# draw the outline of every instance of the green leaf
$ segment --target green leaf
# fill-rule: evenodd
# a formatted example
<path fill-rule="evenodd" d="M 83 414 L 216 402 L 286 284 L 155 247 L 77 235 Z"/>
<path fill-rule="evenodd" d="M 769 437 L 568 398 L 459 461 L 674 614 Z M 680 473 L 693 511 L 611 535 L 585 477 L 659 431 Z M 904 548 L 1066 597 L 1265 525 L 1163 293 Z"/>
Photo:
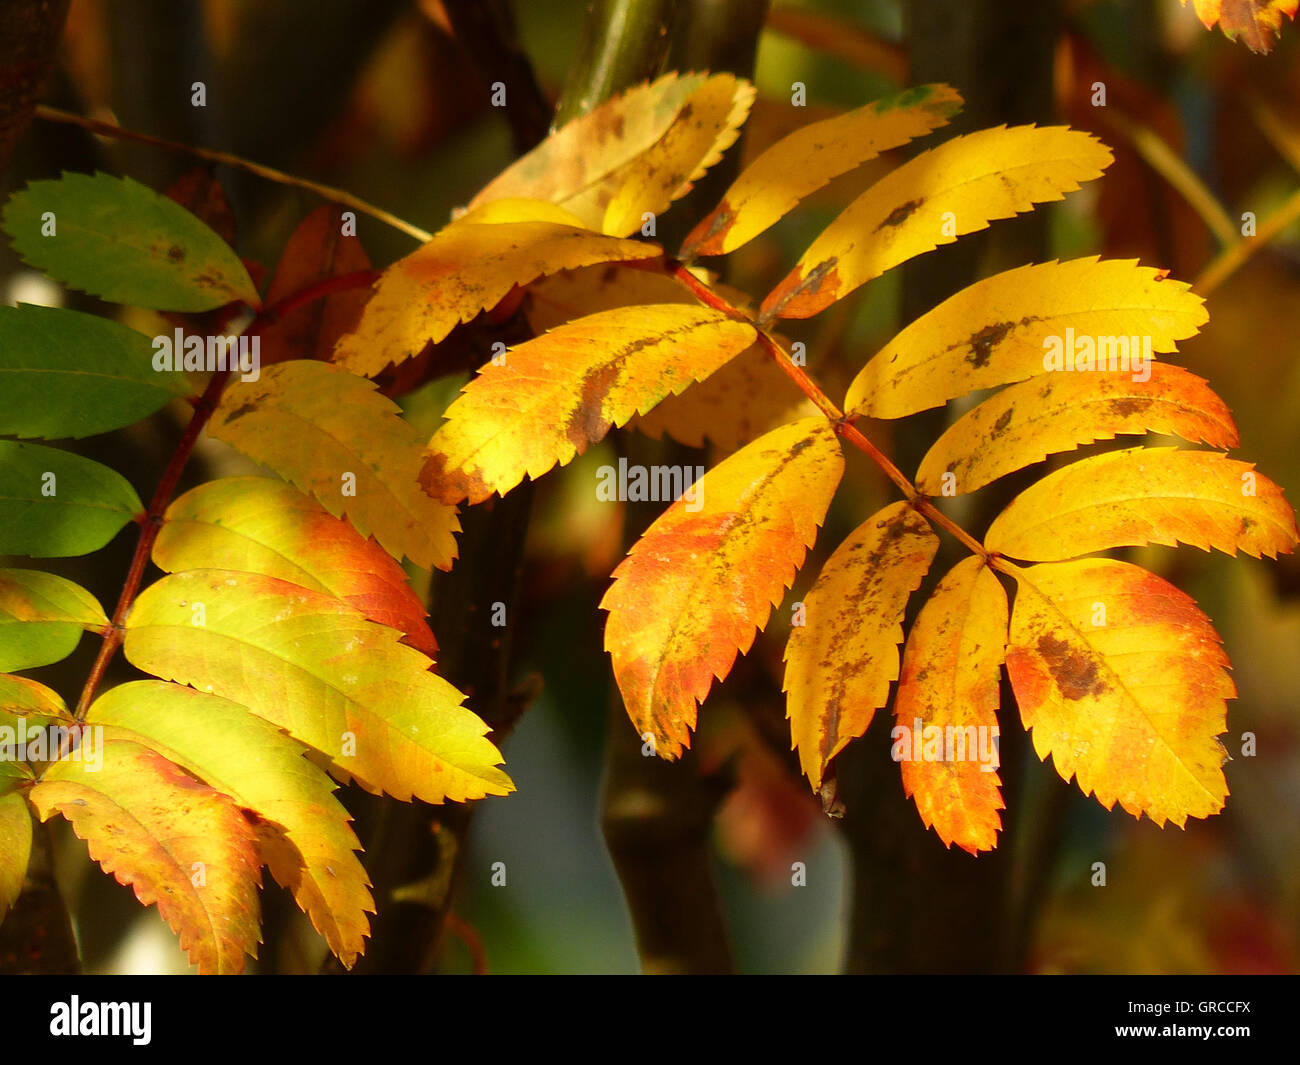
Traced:
<path fill-rule="evenodd" d="M 306 748 L 242 705 L 180 685 L 155 680 L 126 683 L 104 694 L 89 708 L 87 723 L 107 726 L 173 761 L 259 816 L 259 850 L 277 881 L 290 890 L 337 955 L 349 966 L 363 949 L 369 926 L 366 914 L 375 910 L 364 869 L 354 852 L 361 846 L 349 825 L 349 814 L 334 796 L 334 781 L 305 757 Z"/>
<path fill-rule="evenodd" d="M 128 521 L 145 510 L 133 488 L 121 475 L 103 465 L 80 456 L 41 445 L 0 440 L 0 554 L 15 554 L 36 557 L 65 557 L 85 554 L 103 547 Z"/>
<path fill-rule="evenodd" d="M 30 856 L 32 837 L 32 822 L 25 795 L 16 793 L 0 794 L 0 920 L 4 917 L 21 892 Z M 12 765 L 8 767 L 0 762 L 0 793 L 6 790 L 5 784 L 11 779 L 16 783 L 24 774 L 30 778 L 25 766 Z"/>
<path fill-rule="evenodd" d="M 2 225 L 23 260 L 69 286 L 115 302 L 159 310 L 190 312 L 209 310 L 237 300 L 260 308 L 258 293 L 241 260 L 218 234 L 175 202 L 134 181 L 105 174 L 65 173 L 61 179 L 33 182 L 9 199 Z"/>
<path fill-rule="evenodd" d="M 0 674 L 0 744 L 9 742 L 7 735 L 2 731 L 4 727 L 15 728 L 19 717 L 24 717 L 26 729 L 30 730 L 45 726 L 52 718 L 70 722 L 72 718 L 62 698 L 57 692 L 34 680 L 18 676 Z M 0 757 L 0 764 L 6 760 Z"/>
<path fill-rule="evenodd" d="M 191 392 L 182 375 L 156 372 L 152 365 L 152 344 L 145 335 L 104 318 L 71 310 L 24 305 L 0 308 L 0 434 L 51 439 L 84 437 L 130 425 L 158 410 L 173 398 L 187 396 Z"/>
<path fill-rule="evenodd" d="M 107 625 L 108 621 L 100 605 L 91 594 L 72 582 L 56 575 L 30 570 L 0 568 L 0 672 L 38 667 L 62 660 L 74 650 L 83 630 Z"/>

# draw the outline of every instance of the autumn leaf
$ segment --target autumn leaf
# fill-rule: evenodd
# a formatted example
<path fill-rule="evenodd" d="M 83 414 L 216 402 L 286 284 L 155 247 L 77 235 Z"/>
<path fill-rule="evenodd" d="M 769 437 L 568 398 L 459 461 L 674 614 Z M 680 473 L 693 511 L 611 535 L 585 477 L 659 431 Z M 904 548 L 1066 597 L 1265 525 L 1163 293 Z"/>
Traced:
<path fill-rule="evenodd" d="M 913 322 L 872 358 L 849 385 L 844 408 L 856 415 L 894 419 L 940 405 L 958 396 L 1044 374 L 1046 357 L 1057 342 L 1063 351 L 1070 337 L 1081 354 L 1104 355 L 1108 368 L 1113 354 L 1118 370 L 1121 353 L 1130 356 L 1134 335 L 1142 352 L 1149 337 L 1152 355 L 1176 351 L 1176 342 L 1195 335 L 1208 319 L 1202 300 L 1185 285 L 1135 261 L 1088 258 L 1020 267 L 974 283 Z"/>
<path fill-rule="evenodd" d="M 373 383 L 330 364 L 307 360 L 295 360 L 263 369 L 257 381 L 235 380 L 226 388 L 208 426 L 209 433 L 266 466 L 318 500 L 331 515 L 347 517 L 363 536 L 372 535 L 395 558 L 408 557 L 419 566 L 449 569 L 456 555 L 454 535 L 460 529 L 455 510 L 426 496 L 417 483 L 425 449 L 414 428 L 401 418 L 398 406 L 378 392 Z"/>
<path fill-rule="evenodd" d="M 658 755 L 675 759 L 689 743 L 698 704 L 705 698 L 714 678 L 726 678 L 739 651 L 745 653 L 792 581 L 815 536 L 843 471 L 843 457 L 833 427 L 821 417 L 801 420 L 768 433 L 718 464 L 649 527 L 616 570 L 600 606 L 609 612 L 604 639 L 627 711 L 639 734 L 652 734 Z"/>
<path fill-rule="evenodd" d="M 155 905 L 202 974 L 238 973 L 243 970 L 245 953 L 256 957 L 259 934 L 258 886 L 261 880 L 253 827 L 230 797 L 191 777 L 166 758 L 106 729 L 96 753 L 103 765 L 88 758 L 66 758 L 49 766 L 29 795 L 43 822 L 58 812 L 69 820 L 77 836 L 86 842 L 91 858 L 123 885 L 132 887 L 142 906 Z"/>
<path fill-rule="evenodd" d="M 205 568 L 167 576 L 140 594 L 126 623 L 125 654 L 135 666 L 155 676 L 187 684 L 242 705 L 324 755 L 373 792 L 381 790 L 405 802 L 414 796 L 427 802 L 462 801 L 514 790 L 495 746 L 484 737 L 488 726 L 461 704 L 465 696 L 430 670 L 430 659 L 400 642 L 398 631 L 371 622 L 339 599 L 267 576 Z"/>
<path fill-rule="evenodd" d="M 637 412 L 646 412 L 665 397 L 710 374 L 754 341 L 754 327 L 706 307 L 681 304 L 663 304 L 600 312 L 559 327 L 509 350 L 501 363 L 485 365 L 445 412 L 446 420 L 429 443 L 430 454 L 420 478 L 425 491 L 446 503 L 480 502 L 494 491 L 504 495 L 525 477 L 538 478 L 557 464 L 564 465 Z"/>
<path fill-rule="evenodd" d="M 940 543 L 926 520 L 907 502 L 895 502 L 867 519 L 831 555 L 804 601 L 805 621 L 792 627 L 786 648 L 783 690 L 788 693 L 787 714 L 791 724 L 792 746 L 798 749 L 801 766 L 814 791 L 820 790 L 828 764 L 849 742 L 865 732 L 876 710 L 885 704 L 891 684 L 898 676 L 903 614 L 909 598 L 927 572 Z"/>
<path fill-rule="evenodd" d="M 705 75 L 670 72 L 651 83 L 642 84 L 614 96 L 561 127 L 491 181 L 471 200 L 470 209 L 497 199 L 517 197 L 550 200 L 574 212 L 587 228 L 598 229 L 620 171 L 662 138 L 690 96 L 705 82 Z"/>
<path fill-rule="evenodd" d="M 339 207 L 327 203 L 312 212 L 298 224 L 286 243 L 267 293 L 266 302 L 274 307 L 278 302 L 319 282 L 370 269 L 370 260 L 356 235 L 343 235 Z M 296 309 L 268 323 L 259 336 L 262 367 L 291 359 L 330 360 L 339 339 L 354 330 L 370 294 L 362 288 L 333 293 Z"/>
<path fill-rule="evenodd" d="M 252 715 L 246 707 L 183 686 L 157 681 L 137 681 L 118 686 L 97 699 L 86 715 L 87 724 L 104 726 L 105 732 L 139 744 L 175 763 L 256 815 L 258 853 L 279 883 L 290 891 L 334 952 L 349 967 L 363 950 L 369 924 L 366 914 L 375 910 L 366 874 L 355 853 L 360 848 L 347 812 L 333 795 L 335 786 L 325 773 L 304 757 L 306 750 L 272 724 Z"/>
<path fill-rule="evenodd" d="M 1042 760 L 1050 754 L 1063 780 L 1076 777 L 1080 788 L 1110 810 L 1116 802 L 1135 817 L 1145 813 L 1159 826 L 1170 820 L 1181 828 L 1188 817 L 1206 817 L 1221 810 L 1229 790 L 1221 767 L 1228 755 L 1217 737 L 1226 730 L 1226 700 L 1236 695 L 1218 635 L 1190 597 L 1158 576 L 1133 565 L 1107 558 L 1009 568 L 1018 588 L 1011 619 L 1006 665 L 1024 723 Z"/>
<path fill-rule="evenodd" d="M 1055 200 L 1099 175 L 1112 159 L 1111 151 L 1087 133 L 1062 127 L 1019 126 L 987 129 L 952 139 L 911 159 L 864 192 L 822 232 L 783 281 L 762 301 L 762 318 L 808 318 L 894 266 L 967 233 L 987 228 L 989 220 L 1010 217 L 1031 209 L 1035 203 Z"/>
<path fill-rule="evenodd" d="M 947 848 L 955 843 L 972 854 L 996 848 L 1004 805 L 999 789 L 997 737 L 1000 675 L 1008 629 L 1008 599 L 999 581 L 978 556 L 971 556 L 958 563 L 940 582 L 916 618 L 907 639 L 894 709 L 897 725 L 905 730 L 895 740 L 905 794 L 914 799 L 924 825 L 933 827 Z M 943 758 L 933 759 L 927 756 L 929 737 L 941 737 Z"/>
<path fill-rule="evenodd" d="M 1055 561 L 1120 546 L 1186 543 L 1208 551 L 1212 547 L 1233 555 L 1239 550 L 1256 557 L 1290 552 L 1300 539 L 1293 510 L 1276 484 L 1254 471 L 1252 464 L 1229 459 L 1218 452 L 1140 447 L 1107 453 L 1080 460 L 1052 473 L 1021 493 L 991 524 L 984 541 L 990 551 L 1030 561 Z"/>
<path fill-rule="evenodd" d="M 43 666 L 66 658 L 77 647 L 83 630 L 107 627 L 108 620 L 96 599 L 84 589 L 63 577 L 38 571 L 19 569 L 0 569 L 0 673 Z"/>
<path fill-rule="evenodd" d="M 942 126 L 961 107 L 961 96 L 945 84 L 921 85 L 844 114 L 803 126 L 772 145 L 754 160 L 728 189 L 719 205 L 699 222 L 684 241 L 682 259 L 727 254 L 766 230 L 806 197 L 832 180 L 882 153 Z"/>
<path fill-rule="evenodd" d="M 0 762 L 0 922 L 21 894 L 30 858 L 32 835 L 32 825 L 26 797 L 14 789 L 31 782 L 31 772 L 24 763 Z"/>
<path fill-rule="evenodd" d="M 387 268 L 376 284 L 355 331 L 342 337 L 335 348 L 334 362 L 357 374 L 370 377 L 419 353 L 426 344 L 442 341 L 457 324 L 495 306 L 511 289 L 557 271 L 600 263 L 646 259 L 662 254 L 660 247 L 646 242 L 623 240 L 554 221 L 482 222 L 480 213 L 453 222 L 414 252 Z"/>
<path fill-rule="evenodd" d="M 169 505 L 152 551 L 153 562 L 167 573 L 203 568 L 230 569 L 278 578 L 312 590 L 334 594 L 371 620 L 400 630 L 409 645 L 432 657 L 437 649 L 422 603 L 411 588 L 400 565 L 372 539 L 363 538 L 349 522 L 336 518 L 292 486 L 269 478 L 243 477 L 216 480 L 193 489 Z"/>
<path fill-rule="evenodd" d="M 1300 0 L 1194 0 L 1194 11 L 1208 30 L 1217 23 L 1226 37 L 1233 40 L 1240 38 L 1253 52 L 1265 54 L 1272 50 L 1275 38 L 1281 35 L 1283 15 L 1293 20 L 1300 5 Z M 1185 6 L 1189 0 L 1182 0 Z"/>
<path fill-rule="evenodd" d="M 927 452 L 915 477 L 918 490 L 931 495 L 969 493 L 1008 473 L 1038 462 L 1048 455 L 1121 434 L 1162 433 L 1223 449 L 1238 446 L 1238 430 L 1226 405 L 1202 379 L 1175 365 L 1151 362 L 1147 381 L 1135 380 L 1132 372 L 1116 371 L 1043 375 L 1012 385 L 976 406 L 950 426 Z"/>
<path fill-rule="evenodd" d="M 725 73 L 706 78 L 679 110 L 663 136 L 615 175 L 616 189 L 607 206 L 601 227 L 604 232 L 623 238 L 641 229 L 648 215 L 659 215 L 674 201 L 687 193 L 707 169 L 719 162 L 727 149 L 736 141 L 756 94 L 752 84 Z"/>

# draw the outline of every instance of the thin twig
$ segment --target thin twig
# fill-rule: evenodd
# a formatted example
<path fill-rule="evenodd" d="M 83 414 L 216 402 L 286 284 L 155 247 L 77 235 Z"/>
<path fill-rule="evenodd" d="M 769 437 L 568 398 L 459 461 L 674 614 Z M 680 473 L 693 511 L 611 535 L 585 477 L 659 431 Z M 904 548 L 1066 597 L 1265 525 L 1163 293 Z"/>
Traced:
<path fill-rule="evenodd" d="M 78 115 L 45 105 L 37 105 L 36 116 L 45 120 L 75 125 L 101 136 L 133 141 L 182 153 L 244 170 L 274 182 L 308 190 L 328 200 L 364 213 L 424 243 L 431 239 L 433 234 L 343 190 L 298 177 L 268 166 L 251 161 L 230 153 L 193 146 L 126 129 L 115 124 Z"/>
<path fill-rule="evenodd" d="M 1284 204 L 1258 225 L 1255 237 L 1244 239 L 1220 252 L 1193 284 L 1193 288 L 1202 296 L 1207 296 L 1246 262 L 1300 218 L 1300 190 L 1297 190 Z"/>

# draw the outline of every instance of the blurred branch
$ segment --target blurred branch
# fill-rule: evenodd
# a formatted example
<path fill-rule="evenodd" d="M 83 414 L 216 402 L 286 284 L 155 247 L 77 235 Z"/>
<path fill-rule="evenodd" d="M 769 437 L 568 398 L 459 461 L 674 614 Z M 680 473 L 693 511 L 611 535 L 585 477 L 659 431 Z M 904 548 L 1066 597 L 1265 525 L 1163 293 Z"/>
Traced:
<path fill-rule="evenodd" d="M 56 45 L 61 35 L 70 0 L 6 0 L 0 7 L 0 171 L 7 167 L 14 148 L 32 118 L 37 101 L 53 63 Z"/>
<path fill-rule="evenodd" d="M 1239 239 L 1237 228 L 1225 208 L 1201 180 L 1156 131 L 1111 108 L 1107 116 L 1112 125 L 1123 134 L 1143 160 L 1164 178 L 1198 214 L 1223 246 L 1235 245 Z"/>
<path fill-rule="evenodd" d="M 1202 296 L 1207 296 L 1232 274 L 1289 227 L 1300 219 L 1300 190 L 1297 190 L 1283 205 L 1258 224 L 1255 236 L 1239 240 L 1225 249 L 1214 259 L 1193 284 L 1193 288 Z"/>
<path fill-rule="evenodd" d="M 860 69 L 878 73 L 899 85 L 906 83 L 908 72 L 908 59 L 906 49 L 871 33 L 859 26 L 814 10 L 790 8 L 778 8 L 772 11 L 767 21 L 767 28 L 801 43 L 809 48 L 840 59 Z"/>
<path fill-rule="evenodd" d="M 230 153 L 188 145 L 125 129 L 114 124 L 77 115 L 45 105 L 35 107 L 36 116 L 45 120 L 75 125 L 95 134 L 141 143 L 241 169 L 271 181 L 308 190 L 327 200 L 355 209 L 411 236 L 422 243 L 431 239 L 433 234 L 406 221 L 343 190 L 315 182 L 251 161 Z"/>
<path fill-rule="evenodd" d="M 0 926 L 0 975 L 27 974 L 79 974 L 82 968 L 68 910 L 55 877 L 52 856 L 52 826 L 38 823 L 33 825 L 31 856 L 20 896 Z"/>

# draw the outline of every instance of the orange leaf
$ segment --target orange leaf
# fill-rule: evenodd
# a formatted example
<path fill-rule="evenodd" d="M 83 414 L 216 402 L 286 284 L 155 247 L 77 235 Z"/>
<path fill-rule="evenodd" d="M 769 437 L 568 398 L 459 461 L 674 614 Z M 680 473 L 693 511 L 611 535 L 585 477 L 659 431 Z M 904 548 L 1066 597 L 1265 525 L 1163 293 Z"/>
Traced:
<path fill-rule="evenodd" d="M 1226 37 L 1234 40 L 1239 37 L 1254 53 L 1269 53 L 1281 32 L 1283 15 L 1293 20 L 1300 5 L 1300 0 L 1194 0 L 1194 7 L 1197 15 L 1208 30 L 1217 23 Z M 1181 0 L 1185 5 L 1189 0 Z"/>
<path fill-rule="evenodd" d="M 604 639 L 628 713 L 639 734 L 653 736 L 659 755 L 673 759 L 689 744 L 697 710 L 714 681 L 728 676 L 738 651 L 747 652 L 758 628 L 765 627 L 771 608 L 781 601 L 816 534 L 843 471 L 843 457 L 832 425 L 821 417 L 801 420 L 770 432 L 723 461 L 671 507 L 640 538 L 616 571 L 600 607 L 610 612 Z"/>
<path fill-rule="evenodd" d="M 603 311 L 558 327 L 505 353 L 501 363 L 484 365 L 445 413 L 446 420 L 429 443 L 430 453 L 419 479 L 428 494 L 447 503 L 480 502 L 494 491 L 504 495 L 526 477 L 539 478 L 556 464 L 563 465 L 638 412 L 647 412 L 667 396 L 708 375 L 750 345 L 756 336 L 753 327 L 704 306 L 681 304 L 661 304 Z"/>
<path fill-rule="evenodd" d="M 1162 578 L 1131 564 L 1106 558 L 1009 569 L 1018 583 L 1005 662 L 1025 727 L 1032 730 L 1034 748 L 1042 760 L 1050 754 L 1063 780 L 1076 776 L 1080 788 L 1110 810 L 1117 801 L 1128 813 L 1182 826 L 1187 817 L 1206 817 L 1221 810 L 1229 790 L 1221 767 L 1228 757 L 1217 737 L 1226 730 L 1226 700 L 1236 695 L 1218 635 L 1191 598 Z"/>
<path fill-rule="evenodd" d="M 105 728 L 100 746 L 101 766 L 87 757 L 58 761 L 48 768 L 29 796 L 44 822 L 57 812 L 69 819 L 76 834 L 86 842 L 91 858 L 123 885 L 132 886 L 141 905 L 156 905 L 202 974 L 235 973 L 243 970 L 245 953 L 256 957 L 259 932 L 260 865 L 253 826 L 230 798 L 190 776 L 166 758 Z"/>
<path fill-rule="evenodd" d="M 1218 452 L 1139 447 L 1093 456 L 1057 470 L 1020 494 L 993 522 L 984 538 L 988 550 L 1031 561 L 1056 561 L 1115 547 L 1185 543 L 1208 550 L 1212 547 L 1233 555 L 1239 549 L 1255 557 L 1289 552 L 1300 539 L 1293 510 L 1276 484 L 1254 471 L 1252 464 L 1231 460 Z"/>
<path fill-rule="evenodd" d="M 925 826 L 933 827 L 946 846 L 955 843 L 972 854 L 996 847 L 1003 801 L 999 789 L 997 746 L 1000 669 L 1004 656 L 1008 622 L 1007 596 L 997 578 L 976 555 L 959 562 L 940 582 L 918 616 L 908 636 L 895 704 L 896 727 L 894 753 L 900 764 L 905 794 L 914 799 Z M 943 753 L 937 759 L 929 756 L 938 749 Z"/>

